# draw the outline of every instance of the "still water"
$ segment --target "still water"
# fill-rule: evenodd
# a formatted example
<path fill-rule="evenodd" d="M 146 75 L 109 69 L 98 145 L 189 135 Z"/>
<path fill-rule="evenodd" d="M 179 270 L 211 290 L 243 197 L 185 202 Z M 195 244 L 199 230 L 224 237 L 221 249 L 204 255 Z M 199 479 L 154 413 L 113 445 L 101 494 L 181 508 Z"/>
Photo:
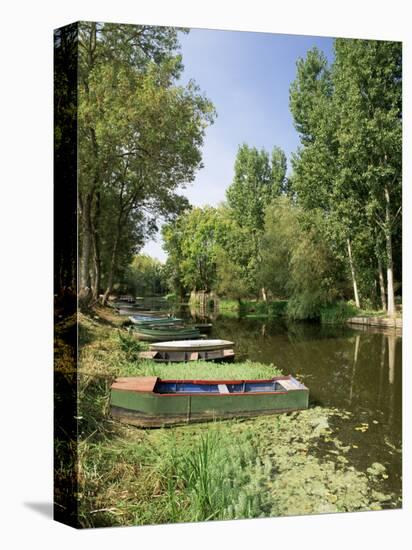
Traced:
<path fill-rule="evenodd" d="M 242 318 L 227 318 L 218 315 L 213 321 L 212 338 L 228 339 L 235 343 L 236 361 L 252 360 L 280 367 L 285 374 L 293 374 L 310 388 L 310 405 L 342 409 L 352 413 L 349 420 L 335 419 L 333 427 L 337 428 L 339 439 L 346 445 L 351 445 L 351 450 L 347 456 L 355 467 L 363 471 L 375 462 L 383 463 L 387 469 L 388 478 L 383 489 L 401 497 L 402 391 L 402 340 L 399 333 L 343 327 L 322 326 L 314 323 L 290 323 Z"/>

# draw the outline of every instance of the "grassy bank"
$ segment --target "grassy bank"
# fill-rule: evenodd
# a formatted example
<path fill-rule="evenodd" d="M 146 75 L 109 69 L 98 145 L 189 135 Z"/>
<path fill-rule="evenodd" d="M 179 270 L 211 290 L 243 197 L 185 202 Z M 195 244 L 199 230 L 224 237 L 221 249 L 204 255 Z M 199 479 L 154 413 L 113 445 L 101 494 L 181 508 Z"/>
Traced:
<path fill-rule="evenodd" d="M 322 308 L 320 314 L 320 319 L 323 324 L 338 324 L 345 323 L 350 317 L 379 318 L 387 318 L 387 312 L 383 310 L 377 310 L 369 308 L 357 308 L 354 303 L 341 301 Z M 396 317 L 402 317 L 401 306 L 398 306 L 398 309 L 396 313 Z"/>
<path fill-rule="evenodd" d="M 334 421 L 336 417 L 345 419 L 349 413 L 317 407 L 287 415 L 270 416 L 247 420 L 222 421 L 164 429 L 144 430 L 125 426 L 111 420 L 109 413 L 109 387 L 114 376 L 151 375 L 173 378 L 224 378 L 243 377 L 264 378 L 280 372 L 273 366 L 250 362 L 220 365 L 201 362 L 190 364 L 163 365 L 137 360 L 137 352 L 142 346 L 121 325 L 118 318 L 114 322 L 81 316 L 79 333 L 82 346 L 79 373 L 79 441 L 78 498 L 81 524 L 85 527 L 116 525 L 135 525 L 220 519 L 247 518 L 374 509 L 394 506 L 393 497 L 380 491 L 380 483 L 386 474 L 384 466 L 371 464 L 370 472 L 357 472 L 350 463 L 351 447 L 342 445 Z"/>
<path fill-rule="evenodd" d="M 227 299 L 223 299 L 219 301 L 219 310 L 224 316 L 229 312 L 237 312 L 241 317 L 256 318 L 274 318 L 286 315 L 287 300 L 280 300 L 265 302 L 262 301 L 246 300 L 239 301 Z"/>
<path fill-rule="evenodd" d="M 288 311 L 288 300 L 279 300 L 266 302 L 249 300 L 239 302 L 235 300 L 225 299 L 219 300 L 219 311 L 224 316 L 235 316 L 251 318 L 267 318 L 272 319 L 282 317 L 293 318 L 292 314 Z M 316 318 L 323 324 L 342 324 L 352 317 L 368 317 L 385 318 L 387 314 L 382 310 L 376 310 L 369 308 L 357 308 L 352 302 L 341 301 L 322 307 L 319 311 Z M 398 306 L 397 317 L 401 317 L 402 315 L 400 306 Z"/>

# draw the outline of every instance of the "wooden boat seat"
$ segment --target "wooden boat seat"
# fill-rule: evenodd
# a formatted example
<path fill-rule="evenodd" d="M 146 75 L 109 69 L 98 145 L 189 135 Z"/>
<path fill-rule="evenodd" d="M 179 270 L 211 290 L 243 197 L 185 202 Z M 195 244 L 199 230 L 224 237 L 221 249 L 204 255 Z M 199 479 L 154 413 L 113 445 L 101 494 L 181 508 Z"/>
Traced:
<path fill-rule="evenodd" d="M 223 394 L 227 394 L 230 393 L 228 389 L 226 384 L 218 384 L 219 393 Z"/>
<path fill-rule="evenodd" d="M 294 379 L 282 379 L 284 380 L 279 380 L 278 382 L 282 387 L 288 391 L 293 390 L 300 389 L 301 384 L 297 383 Z"/>

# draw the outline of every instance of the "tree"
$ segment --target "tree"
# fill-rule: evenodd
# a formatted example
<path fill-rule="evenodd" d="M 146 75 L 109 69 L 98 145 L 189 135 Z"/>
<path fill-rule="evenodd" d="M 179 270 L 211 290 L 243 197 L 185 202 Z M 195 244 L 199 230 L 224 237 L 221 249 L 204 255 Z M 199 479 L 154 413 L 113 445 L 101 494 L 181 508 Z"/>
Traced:
<path fill-rule="evenodd" d="M 234 219 L 242 230 L 248 232 L 250 244 L 249 248 L 250 252 L 249 257 L 246 261 L 248 272 L 248 278 L 255 281 L 254 286 L 257 291 L 256 275 L 260 261 L 260 240 L 264 227 L 265 208 L 275 197 L 280 195 L 286 186 L 286 158 L 282 150 L 276 147 L 272 153 L 272 162 L 270 162 L 268 153 L 264 150 L 260 151 L 243 144 L 238 151 L 235 163 L 235 175 L 232 183 L 228 188 L 226 194 L 228 206 L 232 213 Z M 262 296 L 266 301 L 266 291 L 262 286 Z"/>
<path fill-rule="evenodd" d="M 271 161 L 272 179 L 274 186 L 276 186 L 275 196 L 282 194 L 287 195 L 289 191 L 288 179 L 286 178 L 287 166 L 287 161 L 286 156 L 282 149 L 276 146 L 272 150 Z"/>
<path fill-rule="evenodd" d="M 401 96 L 400 47 L 397 43 L 340 39 L 335 42 L 336 60 L 331 70 L 327 66 L 325 56 L 315 49 L 308 53 L 306 60 L 298 60 L 297 80 L 291 85 L 290 106 L 303 145 L 293 157 L 292 187 L 298 202 L 306 210 L 321 209 L 329 222 L 328 236 L 338 255 L 342 255 L 345 249 L 356 305 L 360 306 L 359 285 L 364 287 L 364 296 L 373 296 L 374 282 L 379 280 L 381 299 L 385 305 L 385 298 L 382 288 L 383 283 L 381 243 L 376 227 L 385 234 L 388 289 L 388 312 L 393 315 L 394 309 L 392 243 L 393 235 L 399 235 L 400 208 Z M 368 280 L 369 290 L 361 284 Z"/>
<path fill-rule="evenodd" d="M 332 302 L 342 292 L 341 266 L 325 237 L 325 224 L 321 211 L 308 213 L 285 197 L 281 197 L 274 200 L 266 212 L 265 231 L 262 240 L 262 262 L 259 276 L 262 282 L 275 296 L 288 299 L 287 311 L 290 317 L 297 319 L 319 318 L 322 307 Z"/>
<path fill-rule="evenodd" d="M 315 47 L 307 52 L 306 59 L 298 59 L 297 64 L 297 75 L 290 88 L 290 109 L 294 119 L 295 126 L 300 136 L 302 144 L 306 146 L 314 142 L 316 138 L 318 128 L 324 118 L 322 110 L 325 104 L 324 99 L 330 97 L 332 92 L 332 86 L 331 75 L 325 55 Z"/>
<path fill-rule="evenodd" d="M 129 256 L 141 245 L 144 238 L 157 225 L 153 222 L 157 216 L 177 215 L 186 205 L 185 200 L 173 191 L 192 181 L 196 172 L 201 166 L 201 147 L 206 126 L 214 120 L 213 105 L 201 94 L 193 81 L 184 86 L 175 85 L 182 69 L 181 57 L 177 53 L 177 31 L 171 28 L 88 23 L 81 23 L 79 71 L 79 206 L 80 218 L 81 290 L 87 294 L 92 286 L 96 298 L 102 279 L 106 281 L 105 299 L 111 291 L 119 264 L 120 249 L 124 241 L 130 241 Z M 132 221 L 139 226 L 134 229 Z M 133 243 L 133 234 L 138 238 Z M 104 232 L 107 239 L 101 239 Z"/>
<path fill-rule="evenodd" d="M 375 225 L 382 234 L 385 244 L 385 261 L 387 269 L 387 310 L 389 315 L 395 315 L 394 290 L 394 277 L 393 240 L 401 221 L 401 203 L 402 77 L 402 51 L 400 43 L 383 41 L 338 39 L 335 44 L 336 58 L 334 69 L 335 95 L 336 99 L 335 104 L 339 114 L 339 139 L 340 143 L 339 158 L 342 168 L 339 179 L 341 183 L 351 187 L 354 195 L 359 198 L 358 204 L 363 205 L 371 228 L 371 239 L 376 247 L 380 241 L 375 239 Z"/>
<path fill-rule="evenodd" d="M 203 290 L 207 292 L 215 288 L 217 277 L 217 257 L 220 250 L 220 243 L 224 242 L 226 231 L 226 225 L 218 209 L 210 207 L 194 208 L 181 216 L 174 222 L 163 227 L 164 248 L 168 253 L 169 272 L 174 273 L 174 279 L 178 279 L 178 287 L 196 291 Z"/>
<path fill-rule="evenodd" d="M 166 287 L 164 273 L 164 266 L 160 261 L 145 254 L 137 254 L 133 259 L 127 270 L 126 281 L 128 291 L 134 295 L 149 296 L 160 295 L 164 293 Z"/>
<path fill-rule="evenodd" d="M 334 99 L 334 86 L 331 72 L 328 66 L 326 56 L 316 48 L 308 51 L 305 61 L 300 58 L 297 63 L 297 76 L 290 89 L 290 108 L 295 122 L 295 126 L 299 133 L 302 146 L 292 158 L 293 175 L 292 179 L 293 190 L 297 198 L 297 202 L 306 210 L 315 212 L 320 209 L 329 221 L 328 239 L 334 242 L 338 251 L 346 248 L 349 271 L 352 282 L 355 304 L 360 308 L 356 262 L 353 251 L 353 239 L 360 224 L 359 209 L 353 209 L 353 198 L 345 187 L 338 188 L 337 181 L 340 168 L 339 163 L 339 147 L 338 124 Z"/>

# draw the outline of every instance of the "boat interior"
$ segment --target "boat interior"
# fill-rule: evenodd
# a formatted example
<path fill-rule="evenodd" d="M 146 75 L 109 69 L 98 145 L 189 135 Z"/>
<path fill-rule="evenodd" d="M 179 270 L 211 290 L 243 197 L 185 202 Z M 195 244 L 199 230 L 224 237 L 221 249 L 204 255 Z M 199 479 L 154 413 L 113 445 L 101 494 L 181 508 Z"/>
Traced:
<path fill-rule="evenodd" d="M 154 392 L 160 394 L 177 394 L 188 393 L 211 394 L 242 394 L 251 392 L 255 393 L 262 392 L 283 392 L 288 390 L 277 381 L 272 380 L 252 381 L 245 381 L 237 383 L 199 383 L 186 381 L 171 382 L 158 380 L 154 388 Z"/>

